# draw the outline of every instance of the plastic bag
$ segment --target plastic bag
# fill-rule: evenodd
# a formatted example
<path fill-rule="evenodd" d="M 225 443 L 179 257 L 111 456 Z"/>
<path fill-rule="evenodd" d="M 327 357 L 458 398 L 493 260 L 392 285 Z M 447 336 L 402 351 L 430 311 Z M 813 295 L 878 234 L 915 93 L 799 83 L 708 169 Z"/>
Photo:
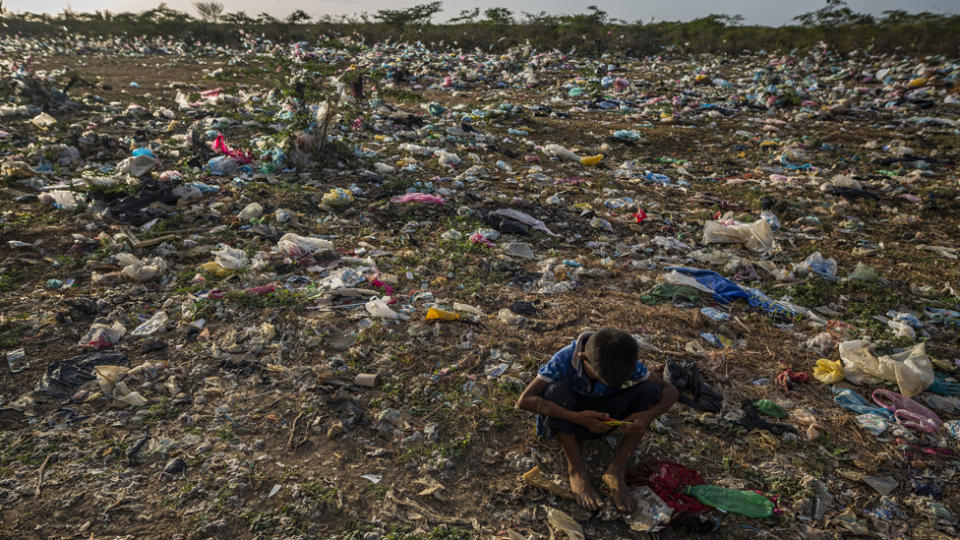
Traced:
<path fill-rule="evenodd" d="M 872 413 L 864 413 L 859 415 L 855 418 L 856 422 L 862 427 L 876 436 L 880 435 L 884 432 L 891 426 L 891 422 L 885 417 Z"/>
<path fill-rule="evenodd" d="M 875 345 L 866 340 L 851 340 L 841 342 L 838 346 L 839 352 L 844 364 L 846 378 L 855 384 L 875 384 L 879 378 L 880 368 L 878 358 L 872 354 Z"/>
<path fill-rule="evenodd" d="M 471 305 L 454 302 L 452 306 L 454 310 L 469 313 L 478 316 L 483 316 L 483 311 L 476 307 Z"/>
<path fill-rule="evenodd" d="M 779 418 L 784 418 L 788 415 L 781 407 L 771 400 L 767 399 L 761 399 L 753 402 L 753 405 L 758 411 L 768 416 Z"/>
<path fill-rule="evenodd" d="M 94 323 L 85 335 L 80 339 L 79 344 L 82 347 L 90 347 L 98 350 L 111 347 L 125 335 L 127 329 L 119 322 L 115 322 L 109 325 L 102 323 Z"/>
<path fill-rule="evenodd" d="M 416 192 L 417 193 L 410 193 L 390 199 L 391 202 L 396 203 L 406 203 L 415 202 L 440 205 L 445 203 L 445 200 L 441 197 L 434 195 Z"/>
<path fill-rule="evenodd" d="M 812 273 L 830 280 L 836 276 L 838 267 L 836 261 L 832 258 L 824 258 L 818 250 L 810 255 L 800 263 L 795 266 L 794 270 L 798 272 L 807 273 Z"/>
<path fill-rule="evenodd" d="M 859 261 L 851 274 L 847 276 L 847 280 L 855 280 L 869 282 L 877 282 L 881 280 L 875 269 Z"/>
<path fill-rule="evenodd" d="M 548 228 L 543 221 L 535 218 L 519 210 L 505 208 L 501 208 L 490 212 L 491 215 L 500 216 L 508 218 L 541 231 L 552 236 L 558 236 Z M 490 235 L 484 235 L 495 241 L 496 238 L 491 238 Z"/>
<path fill-rule="evenodd" d="M 880 360 L 883 367 L 885 376 L 892 372 L 902 394 L 907 397 L 911 397 L 925 391 L 934 381 L 935 377 L 931 360 L 925 351 L 925 343 L 919 343 L 910 349 L 896 354 L 881 357 Z"/>
<path fill-rule="evenodd" d="M 663 276 L 663 280 L 672 284 L 692 287 L 698 290 L 712 294 L 715 301 L 726 304 L 735 299 L 750 299 L 750 294 L 738 285 L 713 271 L 700 269 L 675 267 L 667 267 L 668 273 Z"/>
<path fill-rule="evenodd" d="M 211 251 L 211 254 L 215 256 L 215 262 L 225 269 L 232 270 L 240 270 L 249 267 L 249 259 L 244 251 L 221 244 L 220 250 Z"/>
<path fill-rule="evenodd" d="M 581 158 L 571 151 L 564 147 L 558 144 L 550 144 L 543 146 L 543 150 L 548 156 L 562 158 L 572 161 L 576 161 L 579 162 Z"/>
<path fill-rule="evenodd" d="M 839 405 L 858 414 L 872 414 L 887 418 L 892 419 L 892 413 L 886 409 L 869 402 L 861 395 L 848 388 L 836 387 L 831 387 L 834 397 L 834 401 Z"/>
<path fill-rule="evenodd" d="M 563 532 L 569 540 L 585 540 L 585 535 L 582 526 L 575 520 L 571 516 L 560 510 L 547 507 L 547 519 L 550 526 Z"/>
<path fill-rule="evenodd" d="M 122 253 L 117 255 L 118 261 L 122 267 L 120 273 L 125 277 L 134 281 L 143 282 L 151 280 L 164 273 L 167 268 L 166 262 L 162 258 L 158 257 L 142 260 L 128 253 Z"/>
<path fill-rule="evenodd" d="M 39 114 L 31 119 L 31 123 L 38 127 L 42 128 L 46 128 L 57 123 L 57 121 L 54 117 L 44 111 Z"/>
<path fill-rule="evenodd" d="M 826 354 L 835 347 L 837 343 L 833 336 L 830 332 L 822 332 L 809 339 L 805 343 L 806 347 L 813 349 L 821 354 Z"/>
<path fill-rule="evenodd" d="M 409 320 L 409 316 L 403 313 L 399 313 L 391 309 L 384 299 L 373 297 L 370 301 L 365 304 L 366 310 L 372 315 L 378 318 L 396 320 Z"/>
<path fill-rule="evenodd" d="M 598 154 L 593 156 L 588 156 L 580 158 L 580 164 L 584 166 L 595 166 L 599 164 L 603 158 L 603 154 Z"/>
<path fill-rule="evenodd" d="M 354 202 L 354 197 L 351 192 L 342 188 L 333 188 L 324 195 L 321 201 L 322 204 L 334 208 L 344 208 L 350 205 Z"/>
<path fill-rule="evenodd" d="M 898 383 L 901 395 L 911 397 L 925 391 L 934 381 L 934 375 L 931 361 L 925 351 L 925 343 L 920 343 L 908 350 L 893 355 L 878 357 L 873 355 L 874 345 L 866 340 L 853 340 L 839 343 L 840 356 L 843 360 L 846 378 L 856 384 L 873 384 L 879 379 Z"/>
<path fill-rule="evenodd" d="M 207 164 L 207 167 L 212 174 L 217 175 L 225 175 L 232 174 L 238 171 L 239 167 L 239 164 L 235 158 L 223 155 L 210 159 Z"/>
<path fill-rule="evenodd" d="M 444 166 L 453 168 L 460 164 L 462 160 L 457 154 L 449 152 L 442 150 L 436 150 L 435 154 L 437 157 L 439 164 Z"/>
<path fill-rule="evenodd" d="M 322 251 L 332 251 L 334 248 L 334 244 L 328 240 L 301 236 L 294 233 L 288 233 L 281 237 L 277 244 L 277 249 L 284 254 L 292 256 L 303 256 Z"/>
<path fill-rule="evenodd" d="M 816 365 L 813 370 L 813 374 L 816 379 L 825 384 L 831 384 L 839 382 L 845 378 L 845 373 L 842 362 L 838 361 L 834 361 L 824 358 L 817 360 Z"/>
<path fill-rule="evenodd" d="M 167 314 L 163 311 L 159 311 L 152 316 L 152 317 L 135 328 L 130 335 L 138 337 L 144 336 L 148 336 L 164 328 L 168 320 Z"/>
<path fill-rule="evenodd" d="M 263 206 L 256 202 L 252 202 L 242 209 L 238 214 L 238 218 L 245 221 L 261 217 L 264 211 Z"/>
<path fill-rule="evenodd" d="M 888 495 L 898 486 L 898 482 L 891 477 L 863 476 L 862 481 L 870 486 L 882 495 Z"/>
<path fill-rule="evenodd" d="M 144 176 L 161 163 L 152 155 L 144 154 L 139 154 L 125 159 L 117 165 L 117 169 L 122 172 L 125 172 L 133 176 L 138 177 Z"/>
<path fill-rule="evenodd" d="M 726 512 L 736 513 L 752 518 L 770 517 L 774 514 L 775 506 L 773 501 L 761 494 L 753 491 L 737 490 L 711 485 L 688 486 L 684 492 L 696 498 L 703 503 Z"/>
<path fill-rule="evenodd" d="M 455 321 L 459 320 L 460 316 L 458 313 L 448 311 L 436 308 L 429 308 L 425 318 L 426 321 L 431 321 L 435 320 L 440 321 Z"/>
<path fill-rule="evenodd" d="M 914 330 L 907 322 L 899 320 L 889 320 L 887 323 L 888 327 L 893 331 L 896 336 L 901 337 L 906 337 L 912 339 L 916 339 L 916 334 Z"/>
<path fill-rule="evenodd" d="M 202 271 L 206 272 L 216 277 L 224 277 L 230 274 L 233 271 L 222 266 L 216 261 L 209 261 L 198 266 Z"/>
<path fill-rule="evenodd" d="M 638 532 L 656 532 L 661 530 L 671 521 L 673 510 L 648 486 L 641 486 L 632 490 L 636 506 L 635 510 L 625 518 L 631 530 Z"/>
<path fill-rule="evenodd" d="M 538 466 L 534 466 L 532 469 L 522 475 L 521 479 L 525 482 L 533 486 L 546 491 L 563 498 L 574 500 L 575 496 L 572 491 L 556 483 L 543 474 Z"/>
<path fill-rule="evenodd" d="M 104 395 L 109 396 L 116 400 L 131 406 L 142 406 L 148 402 L 139 392 L 131 391 L 123 380 L 130 371 L 127 367 L 115 365 L 101 365 L 93 367 L 94 369 L 99 386 Z"/>
<path fill-rule="evenodd" d="M 769 251 L 772 247 L 773 239 L 771 225 L 762 219 L 748 224 L 735 222 L 731 225 L 725 225 L 716 221 L 707 221 L 704 226 L 703 235 L 703 243 L 737 243 L 744 244 L 748 249 L 760 253 Z"/>
<path fill-rule="evenodd" d="M 37 389 L 58 398 L 68 397 L 79 387 L 96 378 L 92 370 L 97 366 L 110 365 L 129 366 L 129 360 L 124 354 L 115 352 L 94 352 L 67 359 L 55 361 L 47 367 L 45 374 L 38 384 Z"/>
<path fill-rule="evenodd" d="M 85 202 L 85 198 L 83 194 L 76 192 L 65 190 L 54 190 L 43 193 L 39 196 L 39 200 L 44 203 L 50 204 L 56 208 L 67 211 L 75 211 L 79 206 L 79 204 Z"/>

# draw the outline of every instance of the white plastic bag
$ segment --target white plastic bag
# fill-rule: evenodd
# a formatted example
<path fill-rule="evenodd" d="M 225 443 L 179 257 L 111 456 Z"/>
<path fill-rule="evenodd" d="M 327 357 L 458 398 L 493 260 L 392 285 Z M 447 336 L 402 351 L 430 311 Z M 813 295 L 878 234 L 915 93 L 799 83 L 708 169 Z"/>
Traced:
<path fill-rule="evenodd" d="M 502 208 L 491 212 L 491 214 L 508 218 L 529 226 L 552 236 L 558 236 L 548 228 L 543 221 L 535 218 L 523 212 L 513 209 Z"/>
<path fill-rule="evenodd" d="M 138 326 L 131 332 L 131 336 L 138 336 L 136 337 L 148 336 L 164 328 L 168 321 L 168 317 L 164 311 L 159 311 L 149 319 Z"/>
<path fill-rule="evenodd" d="M 99 385 L 102 392 L 116 400 L 131 406 L 142 406 L 148 402 L 139 392 L 131 391 L 123 380 L 128 374 L 130 370 L 124 366 L 105 365 L 94 367 Z"/>
<path fill-rule="evenodd" d="M 690 287 L 709 294 L 713 294 L 714 290 L 700 283 L 692 276 L 673 270 L 659 277 L 662 281 L 670 284 Z"/>
<path fill-rule="evenodd" d="M 919 343 L 910 349 L 893 355 L 877 357 L 873 354 L 875 346 L 867 340 L 853 340 L 839 343 L 840 356 L 843 360 L 847 379 L 856 384 L 875 384 L 879 379 L 898 383 L 901 395 L 911 397 L 925 391 L 934 382 L 934 374 L 931 361 L 925 350 L 925 343 Z"/>
<path fill-rule="evenodd" d="M 916 334 L 913 328 L 906 322 L 899 320 L 889 320 L 887 323 L 888 327 L 893 331 L 896 336 L 901 337 L 906 337 L 912 339 L 916 339 Z"/>
<path fill-rule="evenodd" d="M 119 322 L 113 322 L 112 324 L 94 323 L 85 335 L 80 339 L 79 344 L 82 347 L 90 347 L 94 349 L 99 350 L 111 347 L 125 335 L 127 329 Z"/>
<path fill-rule="evenodd" d="M 703 243 L 737 243 L 744 244 L 748 249 L 760 253 L 769 251 L 772 247 L 773 238 L 770 224 L 763 220 L 758 220 L 752 223 L 736 223 L 726 226 L 716 221 L 706 221 L 703 232 Z"/>
<path fill-rule="evenodd" d="M 212 174 L 223 175 L 234 174 L 239 168 L 239 163 L 232 157 L 224 155 L 210 160 L 207 165 Z"/>
<path fill-rule="evenodd" d="M 39 195 L 39 201 L 50 204 L 56 208 L 67 211 L 73 211 L 77 209 L 80 203 L 85 202 L 85 198 L 83 194 L 67 190 L 53 190 Z"/>
<path fill-rule="evenodd" d="M 843 360 L 846 378 L 855 384 L 876 384 L 880 378 L 880 369 L 879 360 L 873 353 L 875 346 L 867 340 L 851 340 L 839 343 L 838 347 L 841 358 Z"/>
<path fill-rule="evenodd" d="M 548 144 L 543 147 L 543 151 L 549 156 L 563 158 L 572 161 L 580 162 L 580 158 L 579 156 L 566 148 L 558 144 Z"/>
<path fill-rule="evenodd" d="M 164 273 L 167 268 L 166 262 L 161 257 L 154 257 L 149 259 L 141 260 L 129 253 L 121 253 L 117 255 L 118 263 L 122 266 L 121 275 L 134 281 L 143 282 L 151 280 Z"/>
<path fill-rule="evenodd" d="M 794 266 L 795 271 L 802 273 L 813 273 L 825 278 L 834 278 L 837 273 L 837 262 L 832 258 L 824 258 L 821 253 L 818 251 L 810 255 L 800 263 Z"/>
<path fill-rule="evenodd" d="M 141 155 L 133 156 L 126 158 L 117 165 L 117 170 L 128 173 L 136 177 L 140 177 L 148 173 L 158 165 L 159 161 L 150 155 L 142 154 Z"/>
<path fill-rule="evenodd" d="M 57 123 L 57 120 L 52 116 L 45 112 L 42 112 L 30 120 L 36 127 L 46 128 Z"/>
<path fill-rule="evenodd" d="M 252 202 L 242 209 L 238 214 L 238 218 L 245 221 L 261 217 L 263 214 L 264 209 L 260 204 L 256 202 Z"/>
<path fill-rule="evenodd" d="M 231 270 L 240 270 L 249 267 L 249 259 L 244 251 L 221 244 L 221 248 L 210 253 L 215 256 L 215 261 L 222 267 Z"/>
<path fill-rule="evenodd" d="M 365 306 L 366 310 L 373 316 L 383 319 L 399 320 L 409 320 L 409 316 L 403 313 L 398 313 L 390 308 L 384 298 L 372 297 L 370 301 Z"/>
<path fill-rule="evenodd" d="M 671 521 L 673 510 L 648 486 L 641 486 L 633 490 L 633 495 L 636 502 L 636 508 L 631 514 L 625 518 L 631 530 L 638 532 L 648 533 L 660 531 Z"/>
<path fill-rule="evenodd" d="M 460 164 L 462 160 L 457 154 L 438 149 L 435 152 L 439 164 L 449 167 L 455 167 Z"/>
<path fill-rule="evenodd" d="M 281 237 L 277 244 L 277 249 L 282 253 L 292 256 L 301 256 L 323 251 L 332 251 L 334 247 L 333 243 L 328 240 L 302 236 L 292 233 L 288 233 Z"/>
<path fill-rule="evenodd" d="M 934 374 L 931 360 L 925 351 L 925 343 L 919 343 L 910 349 L 896 354 L 881 357 L 880 360 L 885 374 L 892 372 L 902 394 L 907 397 L 911 397 L 925 391 L 934 381 Z"/>

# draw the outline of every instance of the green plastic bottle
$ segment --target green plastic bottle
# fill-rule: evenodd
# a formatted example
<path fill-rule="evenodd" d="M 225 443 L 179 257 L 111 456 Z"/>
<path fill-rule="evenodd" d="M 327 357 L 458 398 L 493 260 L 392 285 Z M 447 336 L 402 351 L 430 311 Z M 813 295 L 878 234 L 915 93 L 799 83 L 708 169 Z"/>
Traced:
<path fill-rule="evenodd" d="M 775 506 L 774 502 L 762 495 L 753 491 L 737 490 L 711 485 L 699 485 L 695 486 L 688 486 L 684 492 L 694 497 L 704 504 L 727 512 L 740 514 L 752 518 L 761 518 L 773 516 Z"/>

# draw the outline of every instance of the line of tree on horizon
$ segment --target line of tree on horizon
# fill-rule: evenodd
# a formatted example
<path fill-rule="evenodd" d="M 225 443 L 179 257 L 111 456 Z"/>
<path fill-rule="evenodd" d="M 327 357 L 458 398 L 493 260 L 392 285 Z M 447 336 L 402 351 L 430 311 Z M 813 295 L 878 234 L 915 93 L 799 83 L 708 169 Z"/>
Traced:
<path fill-rule="evenodd" d="M 613 17 L 595 5 L 589 5 L 583 14 L 551 14 L 545 11 L 535 13 L 523 11 L 518 14 L 505 7 L 477 8 L 462 10 L 444 23 L 434 23 L 433 18 L 443 11 L 442 1 L 435 1 L 401 9 L 382 9 L 372 13 L 365 12 L 335 16 L 327 14 L 315 18 L 300 8 L 279 19 L 266 11 L 250 17 L 245 11 L 225 12 L 224 4 L 216 1 L 197 1 L 192 4 L 200 19 L 186 12 L 171 9 L 164 1 L 155 8 L 138 13 L 125 12 L 115 13 L 108 10 L 96 10 L 92 12 L 77 12 L 68 7 L 56 16 L 26 11 L 16 13 L 5 10 L 4 0 L 0 0 L 0 14 L 34 20 L 55 21 L 59 20 L 102 21 L 135 19 L 151 22 L 169 21 L 186 23 L 199 21 L 214 24 L 242 25 L 275 24 L 304 25 L 314 23 L 337 24 L 372 24 L 379 23 L 395 26 L 440 24 L 453 25 L 471 24 L 512 25 L 544 24 L 551 25 L 578 22 L 588 22 L 603 25 L 621 26 L 655 24 L 653 17 L 646 23 L 640 19 L 631 23 L 623 19 Z M 844 0 L 826 0 L 822 8 L 795 16 L 788 25 L 827 27 L 918 23 L 951 17 L 951 15 L 924 11 L 912 13 L 905 10 L 883 10 L 880 16 L 854 12 Z M 739 14 L 711 14 L 685 22 L 692 23 L 701 21 L 724 26 L 744 26 L 745 17 Z M 755 23 L 751 26 L 769 26 Z"/>
<path fill-rule="evenodd" d="M 844 0 L 826 0 L 824 7 L 793 17 L 790 24 L 776 27 L 745 23 L 743 15 L 710 14 L 688 21 L 626 21 L 612 16 L 594 4 L 581 14 L 517 13 L 505 7 L 466 9 L 443 23 L 433 22 L 444 6 L 439 0 L 399 9 L 382 9 L 372 13 L 314 17 L 299 8 L 281 19 L 265 11 L 253 16 L 243 11 L 226 12 L 224 4 L 215 0 L 195 1 L 196 16 L 171 8 L 165 3 L 139 13 L 107 11 L 75 12 L 67 8 L 58 15 L 4 12 L 0 1 L 0 34 L 45 35 L 69 33 L 75 35 L 167 35 L 223 43 L 238 42 L 238 27 L 272 40 L 304 40 L 335 33 L 356 35 L 371 41 L 382 39 L 424 41 L 466 47 L 503 48 L 528 41 L 538 47 L 577 48 L 582 51 L 599 53 L 610 49 L 638 55 L 671 46 L 690 50 L 736 52 L 748 49 L 789 49 L 812 45 L 820 41 L 840 50 L 867 48 L 955 54 L 960 51 L 960 15 L 885 10 L 880 16 L 854 12 Z"/>

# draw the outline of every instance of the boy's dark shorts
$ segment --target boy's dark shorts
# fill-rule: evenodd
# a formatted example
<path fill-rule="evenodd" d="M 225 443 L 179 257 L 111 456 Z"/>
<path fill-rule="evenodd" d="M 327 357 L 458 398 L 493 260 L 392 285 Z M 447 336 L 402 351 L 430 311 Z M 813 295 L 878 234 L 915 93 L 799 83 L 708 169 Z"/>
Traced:
<path fill-rule="evenodd" d="M 556 381 L 549 384 L 541 396 L 545 400 L 551 401 L 569 410 L 575 411 L 592 410 L 606 413 L 613 419 L 622 420 L 635 413 L 649 409 L 661 400 L 662 394 L 660 387 L 650 382 L 642 382 L 630 387 L 622 389 L 615 394 L 598 398 L 587 398 L 574 393 L 565 382 Z M 583 426 L 569 421 L 549 417 L 538 416 L 537 422 L 538 434 L 545 436 L 552 436 L 556 433 L 566 433 L 575 435 L 578 439 L 599 437 L 602 435 L 593 433 Z"/>

